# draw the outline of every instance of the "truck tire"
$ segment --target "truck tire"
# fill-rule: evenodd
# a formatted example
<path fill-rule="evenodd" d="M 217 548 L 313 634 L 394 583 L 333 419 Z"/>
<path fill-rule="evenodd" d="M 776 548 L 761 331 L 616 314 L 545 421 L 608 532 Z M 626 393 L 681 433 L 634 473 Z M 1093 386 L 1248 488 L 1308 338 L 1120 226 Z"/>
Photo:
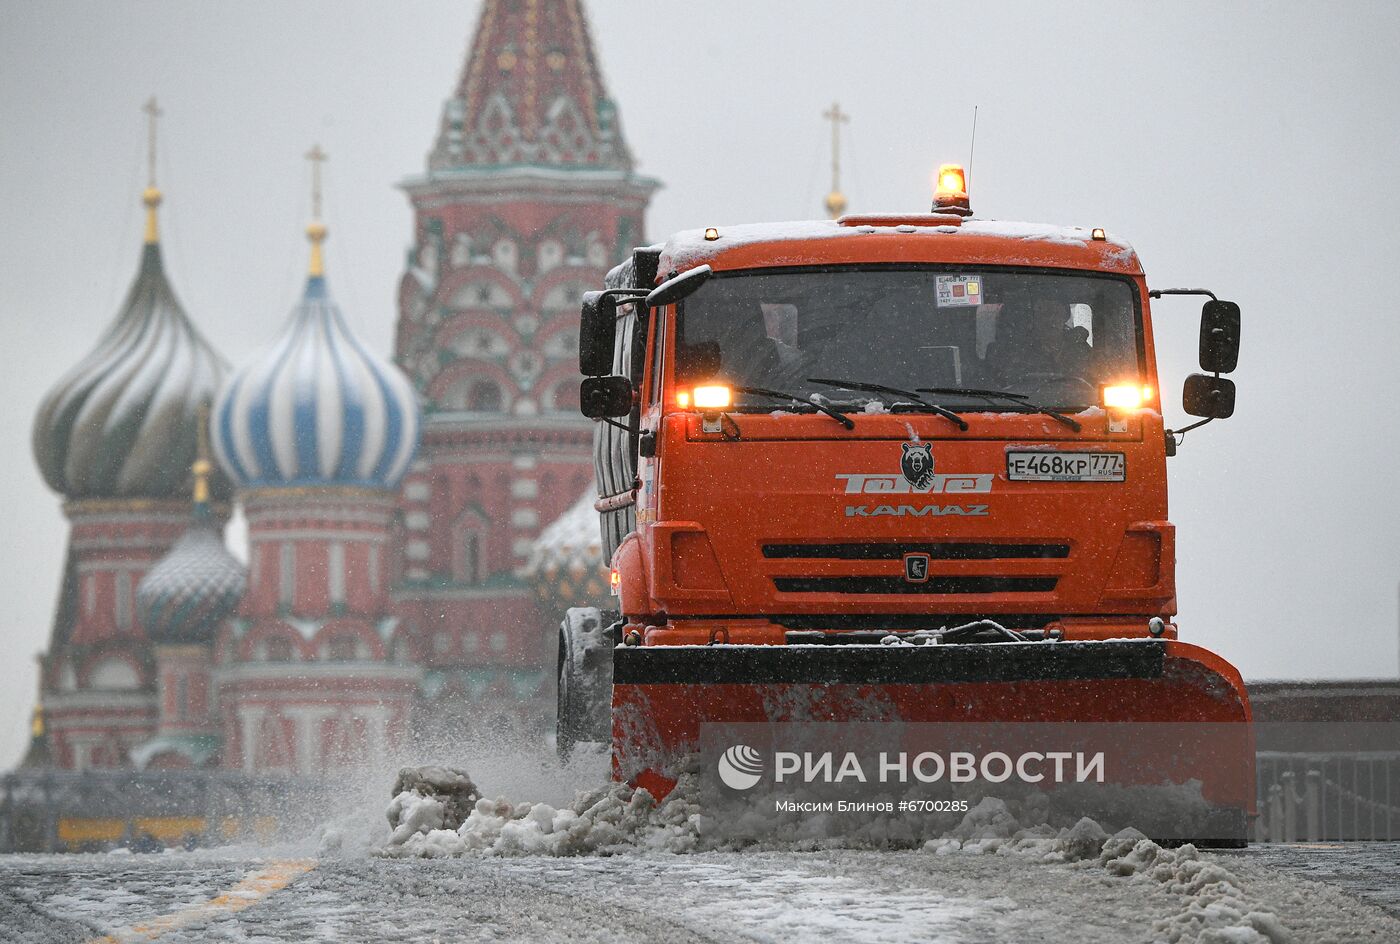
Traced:
<path fill-rule="evenodd" d="M 613 669 L 612 654 L 620 627 L 617 615 L 589 607 L 568 609 L 559 630 L 556 748 L 561 759 L 567 759 L 577 743 L 584 742 L 609 742 L 611 737 L 611 709 Z"/>

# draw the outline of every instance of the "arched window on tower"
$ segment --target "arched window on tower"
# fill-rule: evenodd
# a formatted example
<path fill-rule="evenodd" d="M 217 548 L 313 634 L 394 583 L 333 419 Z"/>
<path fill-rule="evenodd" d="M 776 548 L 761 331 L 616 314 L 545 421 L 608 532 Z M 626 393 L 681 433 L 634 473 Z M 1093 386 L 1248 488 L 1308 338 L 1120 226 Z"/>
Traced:
<path fill-rule="evenodd" d="M 453 542 L 453 555 L 452 564 L 453 578 L 456 583 L 466 585 L 477 585 L 485 579 L 488 572 L 486 539 L 489 523 L 485 515 L 479 508 L 469 507 L 463 511 L 454 524 L 452 532 Z"/>
<path fill-rule="evenodd" d="M 294 647 L 291 639 L 281 636 L 273 636 L 266 639 L 262 644 L 264 661 L 273 662 L 286 662 L 293 661 L 295 657 Z"/>
<path fill-rule="evenodd" d="M 502 408 L 502 394 L 499 385 L 492 381 L 481 380 L 476 382 L 470 387 L 467 402 L 467 408 L 472 411 L 479 412 L 500 412 Z"/>
<path fill-rule="evenodd" d="M 358 638 L 354 634 L 346 632 L 334 635 L 327 642 L 325 652 L 328 661 L 337 662 L 345 662 L 354 661 L 360 657 L 360 647 Z"/>
<path fill-rule="evenodd" d="M 439 408 L 450 411 L 468 411 L 492 413 L 503 412 L 505 407 L 505 395 L 501 385 L 495 380 L 469 377 L 459 379 L 448 386 L 437 398 Z"/>

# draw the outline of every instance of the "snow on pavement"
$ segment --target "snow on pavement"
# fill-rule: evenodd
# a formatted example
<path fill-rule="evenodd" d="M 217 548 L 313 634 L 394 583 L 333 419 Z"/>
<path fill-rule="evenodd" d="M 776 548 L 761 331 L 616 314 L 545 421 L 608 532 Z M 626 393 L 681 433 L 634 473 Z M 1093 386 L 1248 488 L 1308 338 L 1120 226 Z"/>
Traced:
<path fill-rule="evenodd" d="M 868 834 L 874 848 L 824 848 L 799 830 L 766 845 L 707 850 L 703 838 L 703 813 L 682 789 L 663 805 L 614 785 L 568 800 L 570 783 L 600 783 L 603 769 L 553 774 L 502 755 L 482 778 L 516 798 L 539 795 L 548 804 L 482 799 L 471 779 L 424 767 L 396 784 L 393 827 L 401 829 L 389 856 L 373 856 L 394 834 L 381 811 L 393 772 L 366 772 L 363 810 L 339 805 L 339 820 L 315 836 L 284 836 L 275 847 L 241 846 L 184 853 L 0 857 L 0 944 L 107 941 L 216 942 L 568 942 L 908 942 L 1192 942 L 1228 944 L 1400 941 L 1400 919 L 1337 889 L 1297 877 L 1298 861 L 1273 851 L 1219 854 L 1161 847 L 1129 832 L 1109 838 L 1090 821 L 1068 830 L 1021 826 L 1009 808 L 986 801 L 950 832 L 922 846 L 892 850 L 889 835 Z M 1362 874 L 1395 874 L 1397 846 L 1371 847 Z"/>
<path fill-rule="evenodd" d="M 0 941 L 19 944 L 66 944 L 111 934 L 116 941 L 210 942 L 569 942 L 773 942 L 835 940 L 854 942 L 1085 942 L 1091 944 L 1173 940 L 1154 924 L 1180 912 L 1181 892 L 1167 883 L 1114 875 L 1101 868 L 992 853 L 935 855 L 922 851 L 835 850 L 803 853 L 771 851 L 676 854 L 653 852 L 581 857 L 475 857 L 441 860 L 323 859 L 289 885 L 236 912 L 212 910 L 154 938 L 121 932 L 214 899 L 272 862 L 218 858 L 213 853 L 140 856 L 17 856 L 0 858 Z M 1253 901 L 1274 911 L 1295 944 L 1400 940 L 1400 921 L 1327 886 L 1299 879 L 1249 857 L 1203 855 L 1207 863 L 1225 863 Z M 1198 938 L 1213 944 L 1251 939 L 1230 933 Z"/>

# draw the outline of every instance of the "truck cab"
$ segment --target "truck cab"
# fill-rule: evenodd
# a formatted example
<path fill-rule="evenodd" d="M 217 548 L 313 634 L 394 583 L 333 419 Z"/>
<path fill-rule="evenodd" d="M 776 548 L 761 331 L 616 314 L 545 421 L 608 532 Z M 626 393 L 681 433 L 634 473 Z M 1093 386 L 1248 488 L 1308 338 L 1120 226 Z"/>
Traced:
<path fill-rule="evenodd" d="M 599 508 L 625 626 L 642 644 L 785 643 L 804 634 L 876 634 L 928 630 L 987 619 L 1014 630 L 1067 640 L 1175 634 L 1174 528 L 1168 519 L 1166 457 L 1175 441 L 1164 425 L 1152 338 L 1149 290 L 1132 246 L 1102 231 L 976 220 L 950 215 L 851 217 L 832 222 L 713 228 L 680 233 L 661 246 L 642 249 L 609 277 L 614 289 L 652 289 L 655 281 L 700 282 L 684 297 L 655 307 L 618 291 L 608 369 L 616 398 L 598 438 Z M 600 407 L 597 381 L 582 397 L 585 409 Z"/>

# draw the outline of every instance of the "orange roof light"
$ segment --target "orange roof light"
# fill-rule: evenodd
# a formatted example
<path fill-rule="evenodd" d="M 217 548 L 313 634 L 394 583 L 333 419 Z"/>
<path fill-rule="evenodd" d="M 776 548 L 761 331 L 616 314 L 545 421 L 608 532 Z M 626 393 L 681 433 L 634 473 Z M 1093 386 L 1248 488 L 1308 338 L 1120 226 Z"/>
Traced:
<path fill-rule="evenodd" d="M 964 216 L 971 215 L 970 202 L 968 194 L 966 172 L 960 164 L 942 164 L 938 170 L 932 212 L 949 212 Z"/>
<path fill-rule="evenodd" d="M 691 395 L 689 390 L 681 390 L 676 392 L 676 403 L 679 409 L 689 409 L 691 402 Z"/>

